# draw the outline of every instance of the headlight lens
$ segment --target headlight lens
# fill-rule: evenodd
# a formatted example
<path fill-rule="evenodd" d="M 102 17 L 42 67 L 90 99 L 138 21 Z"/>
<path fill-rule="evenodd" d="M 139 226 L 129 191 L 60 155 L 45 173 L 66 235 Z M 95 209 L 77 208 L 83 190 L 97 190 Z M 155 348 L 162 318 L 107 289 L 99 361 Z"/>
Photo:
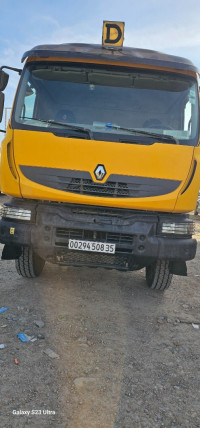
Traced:
<path fill-rule="evenodd" d="M 31 210 L 28 210 L 20 208 L 15 208 L 8 206 L 6 206 L 4 205 L 0 207 L 0 213 L 1 217 L 6 218 L 18 220 L 22 220 L 29 221 L 31 220 Z"/>
<path fill-rule="evenodd" d="M 161 233 L 164 234 L 170 234 L 187 235 L 191 236 L 192 235 L 195 233 L 195 224 L 192 220 L 191 222 L 175 223 L 166 222 L 162 224 L 161 229 Z"/>

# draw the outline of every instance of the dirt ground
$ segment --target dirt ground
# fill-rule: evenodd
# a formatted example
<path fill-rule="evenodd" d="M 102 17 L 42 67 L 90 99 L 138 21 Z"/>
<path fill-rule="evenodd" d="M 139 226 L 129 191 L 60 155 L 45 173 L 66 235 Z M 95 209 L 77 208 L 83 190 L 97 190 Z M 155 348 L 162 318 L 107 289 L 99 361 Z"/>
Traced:
<path fill-rule="evenodd" d="M 200 216 L 196 223 L 196 237 L 199 241 L 196 259 L 188 263 L 188 277 L 174 276 L 171 287 L 164 293 L 150 291 L 145 284 L 144 270 L 128 273 L 98 269 L 63 267 L 46 264 L 42 275 L 36 279 L 23 279 L 16 273 L 14 261 L 0 261 L 0 308 L 5 306 L 8 310 L 0 314 L 0 343 L 6 345 L 4 349 L 0 349 L 0 428 L 26 427 L 97 428 L 187 428 L 200 427 L 200 327 L 200 254 Z M 21 332 L 38 339 L 24 343 L 16 336 Z M 1 196 L 0 203 L 6 198 Z M 57 355 L 49 353 L 49 349 Z"/>

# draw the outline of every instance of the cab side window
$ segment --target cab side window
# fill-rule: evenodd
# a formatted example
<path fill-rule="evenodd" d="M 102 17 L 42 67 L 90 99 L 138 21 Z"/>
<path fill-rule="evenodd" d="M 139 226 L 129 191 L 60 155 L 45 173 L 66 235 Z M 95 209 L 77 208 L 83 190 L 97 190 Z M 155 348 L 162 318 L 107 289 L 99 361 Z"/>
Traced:
<path fill-rule="evenodd" d="M 34 117 L 34 113 L 36 98 L 36 92 L 35 88 L 31 88 L 28 84 L 27 86 L 26 93 L 24 99 L 23 111 L 22 112 L 22 117 L 32 118 Z"/>

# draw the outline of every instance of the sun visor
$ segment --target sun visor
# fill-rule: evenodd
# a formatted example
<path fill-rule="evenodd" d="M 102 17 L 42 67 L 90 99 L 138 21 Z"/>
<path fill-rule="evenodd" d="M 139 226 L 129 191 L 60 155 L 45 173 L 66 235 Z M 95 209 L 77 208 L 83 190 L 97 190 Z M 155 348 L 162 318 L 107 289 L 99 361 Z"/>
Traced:
<path fill-rule="evenodd" d="M 22 57 L 22 62 L 29 57 L 37 57 L 42 59 L 51 57 L 58 58 L 79 59 L 81 60 L 86 59 L 113 62 L 136 64 L 160 67 L 168 68 L 172 69 L 192 71 L 198 74 L 200 71 L 192 62 L 185 58 L 165 54 L 157 51 L 126 47 L 122 47 L 121 49 L 111 48 L 106 48 L 101 45 L 95 44 L 60 44 L 58 45 L 39 45 L 24 53 Z"/>

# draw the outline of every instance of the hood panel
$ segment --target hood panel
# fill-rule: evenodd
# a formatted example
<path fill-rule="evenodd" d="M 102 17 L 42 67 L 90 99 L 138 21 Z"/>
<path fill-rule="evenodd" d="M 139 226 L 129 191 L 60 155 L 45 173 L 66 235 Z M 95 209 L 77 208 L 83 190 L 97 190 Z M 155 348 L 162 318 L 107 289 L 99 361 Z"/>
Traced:
<path fill-rule="evenodd" d="M 169 211 L 173 210 L 178 196 L 188 176 L 193 156 L 194 147 L 155 143 L 151 145 L 139 145 L 58 137 L 51 133 L 15 130 L 14 135 L 14 151 L 17 170 L 20 178 L 20 187 L 23 198 L 29 198 L 95 205 L 109 206 L 123 208 Z"/>

